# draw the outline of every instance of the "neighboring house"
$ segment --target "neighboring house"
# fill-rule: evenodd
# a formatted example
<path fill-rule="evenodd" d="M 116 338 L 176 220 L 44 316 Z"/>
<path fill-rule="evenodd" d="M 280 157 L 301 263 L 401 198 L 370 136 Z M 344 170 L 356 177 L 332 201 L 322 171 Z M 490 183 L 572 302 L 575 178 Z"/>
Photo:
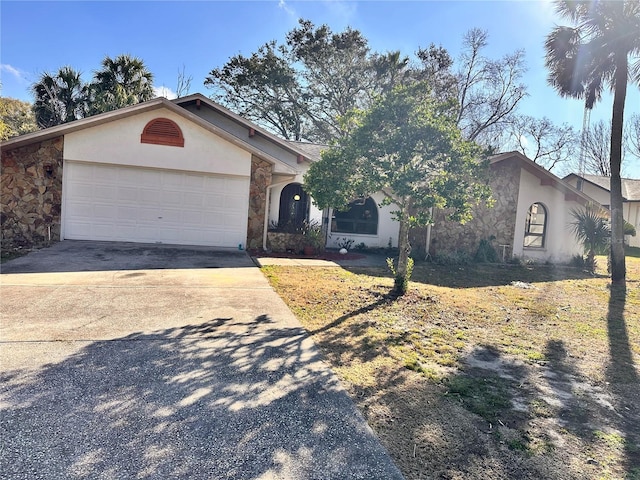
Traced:
<path fill-rule="evenodd" d="M 171 101 L 161 98 L 11 139 L 2 143 L 1 223 L 3 247 L 30 246 L 66 239 L 141 242 L 243 248 L 268 248 L 268 228 L 273 225 L 300 224 L 307 219 L 319 221 L 328 228 L 327 246 L 336 246 L 344 237 L 371 247 L 397 246 L 398 223 L 392 220 L 393 205 L 380 207 L 382 194 L 355 201 L 347 212 L 319 211 L 302 188 L 303 176 L 313 161 L 318 161 L 323 145 L 285 141 L 202 96 L 197 94 Z M 565 261 L 580 250 L 567 227 L 570 209 L 587 202 L 589 198 L 517 152 L 495 156 L 491 162 L 496 208 L 478 210 L 474 220 L 463 227 L 442 220 L 443 212 L 436 212 L 437 224 L 423 234 L 413 233 L 416 250 L 428 244 L 438 252 L 460 249 L 473 253 L 481 239 L 496 236 L 496 246 L 504 246 L 505 259 L 515 256 L 545 261 Z"/>
<path fill-rule="evenodd" d="M 586 174 L 580 175 L 573 173 L 566 176 L 563 180 L 584 193 L 608 209 L 610 208 L 610 177 Z M 621 180 L 623 203 L 623 218 L 636 228 L 636 232 L 640 232 L 640 179 L 632 179 L 622 178 Z M 635 247 L 640 247 L 640 233 L 633 236 L 626 236 L 625 240 L 628 245 Z"/>

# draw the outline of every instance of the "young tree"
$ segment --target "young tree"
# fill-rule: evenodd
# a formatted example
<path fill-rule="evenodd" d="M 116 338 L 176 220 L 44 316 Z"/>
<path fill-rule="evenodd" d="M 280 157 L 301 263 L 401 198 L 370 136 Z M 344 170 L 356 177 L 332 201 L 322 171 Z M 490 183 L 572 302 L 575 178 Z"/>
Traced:
<path fill-rule="evenodd" d="M 629 70 L 629 56 L 640 57 L 640 4 L 639 0 L 602 1 L 596 2 L 589 0 L 557 0 L 556 5 L 557 11 L 576 26 L 556 26 L 546 39 L 546 64 L 549 71 L 549 82 L 561 95 L 585 99 L 586 108 L 591 109 L 600 98 L 605 85 L 609 85 L 614 93 L 611 127 L 610 157 L 611 177 L 611 276 L 613 284 L 625 284 L 626 274 L 624 243 L 621 180 L 620 176 L 623 146 L 624 110 L 628 78 L 635 82 L 640 82 L 640 69 L 636 63 Z"/>
<path fill-rule="evenodd" d="M 153 75 L 147 68 L 142 60 L 127 54 L 122 54 L 113 59 L 106 55 L 102 62 L 102 69 L 95 72 L 93 81 L 89 87 L 90 105 L 91 114 L 102 113 L 149 100 L 154 98 L 153 83 Z"/>
<path fill-rule="evenodd" d="M 46 128 L 77 120 L 87 115 L 86 87 L 81 78 L 81 73 L 68 66 L 64 66 L 55 74 L 43 73 L 38 81 L 30 87 L 35 98 L 33 109 L 37 123 L 40 128 Z"/>
<path fill-rule="evenodd" d="M 0 142 L 16 136 L 36 131 L 38 130 L 31 104 L 12 98 L 4 97 L 0 97 Z"/>
<path fill-rule="evenodd" d="M 376 100 L 371 108 L 356 114 L 357 126 L 346 138 L 323 153 L 321 161 L 314 163 L 305 176 L 305 186 L 319 208 L 344 208 L 354 199 L 381 192 L 385 195 L 384 203 L 394 206 L 393 216 L 400 224 L 398 241 L 399 253 L 397 269 L 396 293 L 403 294 L 402 285 L 406 285 L 410 248 L 408 234 L 410 226 L 423 226 L 433 222 L 429 212 L 431 207 L 447 209 L 451 219 L 463 222 L 470 218 L 473 204 L 490 196 L 489 183 L 483 180 L 487 165 L 481 161 L 482 151 L 476 144 L 463 139 L 460 131 L 456 126 L 455 105 L 437 102 L 430 94 L 430 87 L 423 82 L 409 86 L 398 87 L 387 95 Z"/>
<path fill-rule="evenodd" d="M 589 271 L 593 273 L 596 266 L 595 257 L 596 253 L 602 253 L 608 245 L 610 237 L 610 231 L 607 213 L 599 205 L 591 204 L 587 204 L 583 209 L 572 209 L 570 213 L 574 219 L 570 226 L 575 236 L 583 245 L 585 253 L 587 253 L 586 264 Z"/>

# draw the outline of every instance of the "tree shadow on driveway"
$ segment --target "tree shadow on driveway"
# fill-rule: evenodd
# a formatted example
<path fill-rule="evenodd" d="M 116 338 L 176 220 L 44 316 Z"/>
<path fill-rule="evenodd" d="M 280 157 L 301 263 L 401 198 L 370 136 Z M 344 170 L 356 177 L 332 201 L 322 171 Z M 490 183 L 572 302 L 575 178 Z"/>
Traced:
<path fill-rule="evenodd" d="M 221 317 L 203 323 L 145 333 L 134 333 L 114 340 L 89 342 L 60 362 L 47 364 L 36 370 L 19 369 L 2 372 L 0 394 L 0 435 L 4 442 L 0 457 L 0 471 L 10 479 L 114 478 L 301 478 L 401 478 L 400 474 L 336 380 L 324 364 L 301 328 L 279 328 L 265 315 L 248 322 Z M 26 348 L 40 348 L 37 341 Z M 2 348 L 15 348 L 7 343 Z"/>

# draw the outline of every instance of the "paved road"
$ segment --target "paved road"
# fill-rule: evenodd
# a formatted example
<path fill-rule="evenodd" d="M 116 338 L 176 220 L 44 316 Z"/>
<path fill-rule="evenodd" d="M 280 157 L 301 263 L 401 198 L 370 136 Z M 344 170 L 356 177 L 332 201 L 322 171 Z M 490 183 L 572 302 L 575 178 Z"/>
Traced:
<path fill-rule="evenodd" d="M 2 265 L 0 315 L 0 477 L 11 479 L 171 479 L 348 479 L 393 479 L 402 477 L 295 319 L 248 257 L 242 252 L 121 244 L 67 241 Z"/>

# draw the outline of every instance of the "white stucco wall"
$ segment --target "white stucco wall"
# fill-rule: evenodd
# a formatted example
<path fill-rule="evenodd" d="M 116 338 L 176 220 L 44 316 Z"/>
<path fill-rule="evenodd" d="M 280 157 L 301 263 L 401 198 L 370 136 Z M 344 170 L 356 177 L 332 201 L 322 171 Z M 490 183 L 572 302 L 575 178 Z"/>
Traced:
<path fill-rule="evenodd" d="M 580 204 L 574 201 L 565 201 L 565 193 L 551 186 L 542 186 L 539 178 L 523 169 L 521 173 L 513 252 L 514 256 L 537 261 L 549 261 L 553 263 L 561 263 L 568 262 L 572 256 L 583 253 L 582 247 L 576 240 L 569 226 L 572 219 L 570 212 L 572 208 L 579 208 Z M 527 213 L 531 205 L 537 202 L 543 204 L 547 210 L 547 218 L 545 246 L 541 248 L 525 248 L 523 244 Z"/>
<path fill-rule="evenodd" d="M 249 176 L 251 171 L 251 153 L 221 138 L 201 127 L 166 109 L 158 109 L 105 124 L 85 129 L 65 135 L 64 156 L 65 160 L 190 171 L 231 175 Z M 148 144 L 140 142 L 140 136 L 146 124 L 153 119 L 162 117 L 172 119 L 182 130 L 185 141 L 184 147 Z"/>
<path fill-rule="evenodd" d="M 391 239 L 392 247 L 397 247 L 398 243 L 399 223 L 392 219 L 391 211 L 397 208 L 397 205 L 378 206 L 383 201 L 384 197 L 382 193 L 377 193 L 371 196 L 376 203 L 378 210 L 378 228 L 377 235 L 367 235 L 339 233 L 330 232 L 330 236 L 326 245 L 331 248 L 337 248 L 339 242 L 345 238 L 354 240 L 353 246 L 363 243 L 368 247 L 373 248 L 387 248 Z M 329 212 L 330 219 L 332 212 Z"/>
<path fill-rule="evenodd" d="M 397 243 L 399 230 L 399 223 L 391 218 L 391 212 L 396 206 L 390 206 L 378 207 L 378 231 L 377 235 L 363 235 L 329 232 L 326 246 L 329 248 L 337 248 L 340 241 L 345 238 L 354 240 L 353 246 L 362 243 L 371 248 L 387 247 L 391 238 L 392 247 L 397 247 Z M 278 221 L 280 196 L 284 188 L 291 183 L 298 183 L 303 184 L 303 172 L 291 180 L 287 180 L 286 183 L 275 185 L 271 190 L 269 201 L 269 224 Z M 312 201 L 310 208 L 309 218 L 319 222 L 323 222 L 323 212 L 315 206 Z M 372 196 L 378 206 L 384 198 L 381 192 Z M 304 164 L 303 168 L 305 172 L 308 168 L 309 164 Z M 332 211 L 328 211 L 328 218 L 331 218 Z"/>
<path fill-rule="evenodd" d="M 640 247 L 640 202 L 623 202 L 623 217 L 626 221 L 635 226 L 636 230 L 636 236 L 625 236 L 625 242 L 629 245 L 635 247 Z M 610 192 L 588 182 L 586 180 L 583 184 L 583 193 L 584 193 L 602 205 L 609 206 L 611 202 L 610 197 Z M 576 187 L 577 183 L 577 177 L 571 177 L 568 181 L 572 186 Z"/>
<path fill-rule="evenodd" d="M 587 181 L 584 181 L 582 187 L 582 192 L 594 200 L 602 205 L 610 205 L 610 193 L 607 191 Z M 567 183 L 576 188 L 577 188 L 578 178 L 572 176 L 571 178 L 567 179 Z"/>
<path fill-rule="evenodd" d="M 625 240 L 628 245 L 634 247 L 640 247 L 640 202 L 625 202 L 623 205 L 623 216 L 626 221 L 633 225 L 636 229 L 636 236 L 626 236 Z"/>

